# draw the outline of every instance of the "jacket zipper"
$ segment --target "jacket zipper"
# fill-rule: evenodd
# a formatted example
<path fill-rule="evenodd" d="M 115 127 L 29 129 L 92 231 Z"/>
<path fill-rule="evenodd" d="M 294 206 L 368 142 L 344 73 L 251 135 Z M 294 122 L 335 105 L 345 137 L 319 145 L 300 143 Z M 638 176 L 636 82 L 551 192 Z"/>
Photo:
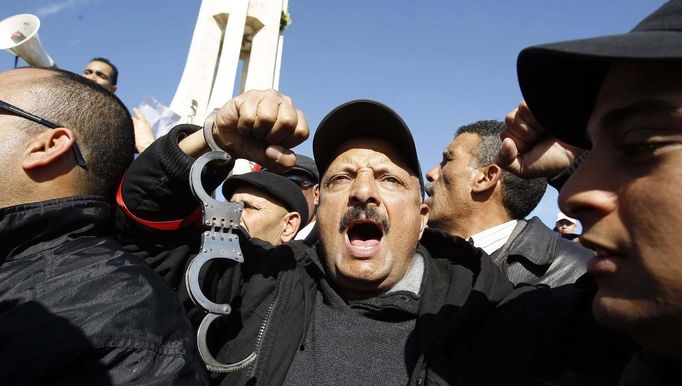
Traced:
<path fill-rule="evenodd" d="M 255 349 L 256 357 L 254 361 L 251 365 L 252 369 L 249 378 L 254 378 L 256 371 L 262 342 L 268 327 L 274 307 L 278 298 L 279 292 L 279 283 L 275 290 L 273 298 L 268 307 L 266 317 L 259 330 L 256 343 Z"/>

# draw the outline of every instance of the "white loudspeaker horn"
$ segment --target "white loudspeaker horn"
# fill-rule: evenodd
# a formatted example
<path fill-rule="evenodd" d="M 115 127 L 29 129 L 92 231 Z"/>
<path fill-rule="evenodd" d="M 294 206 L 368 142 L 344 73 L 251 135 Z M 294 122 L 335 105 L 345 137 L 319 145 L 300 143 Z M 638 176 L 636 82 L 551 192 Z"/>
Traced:
<path fill-rule="evenodd" d="M 30 65 L 36 67 L 52 68 L 56 67 L 54 61 L 42 48 L 38 35 L 38 30 L 40 26 L 40 19 L 34 15 L 28 14 L 20 14 L 12 16 L 0 21 L 0 49 L 5 49 L 20 57 Z"/>

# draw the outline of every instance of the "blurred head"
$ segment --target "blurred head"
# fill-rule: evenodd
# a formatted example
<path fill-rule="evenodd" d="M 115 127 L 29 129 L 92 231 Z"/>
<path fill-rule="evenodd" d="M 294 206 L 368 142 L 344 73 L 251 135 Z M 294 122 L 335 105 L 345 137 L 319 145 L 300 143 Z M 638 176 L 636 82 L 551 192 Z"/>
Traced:
<path fill-rule="evenodd" d="M 587 133 L 592 144 L 592 152 L 565 185 L 560 194 L 560 205 L 564 212 L 579 219 L 583 226 L 582 243 L 598 254 L 588 265 L 588 271 L 598 280 L 599 288 L 594 301 L 595 317 L 605 325 L 626 332 L 641 342 L 652 342 L 665 331 L 677 331 L 682 320 L 682 254 L 679 250 L 679 235 L 682 230 L 682 219 L 672 214 L 682 212 L 682 203 L 679 198 L 682 191 L 682 66 L 674 64 L 636 63 L 616 63 L 608 72 L 588 124 Z"/>
<path fill-rule="evenodd" d="M 682 1 L 669 1 L 635 27 L 632 33 L 550 44 L 526 49 L 519 56 L 519 79 L 526 101 L 538 122 L 554 136 L 567 143 L 592 149 L 589 155 L 563 187 L 559 196 L 561 210 L 569 216 L 579 219 L 583 227 L 581 242 L 598 254 L 588 264 L 588 270 L 600 284 L 592 305 L 595 316 L 602 325 L 625 332 L 650 351 L 682 361 L 682 330 L 682 254 L 679 247 L 679 235 L 682 230 L 682 202 L 679 198 L 682 193 L 682 23 Z"/>
<path fill-rule="evenodd" d="M 307 222 L 307 203 L 296 185 L 284 177 L 268 171 L 258 171 L 229 177 L 223 185 L 223 194 L 230 202 L 241 202 L 244 206 L 241 218 L 241 225 L 246 228 L 250 236 L 263 240 L 275 245 L 292 240 L 296 234 Z"/>
<path fill-rule="evenodd" d="M 558 212 L 555 224 L 555 230 L 562 234 L 575 234 L 577 227 L 577 221 L 573 218 L 567 216 L 562 212 Z"/>
<path fill-rule="evenodd" d="M 125 170 L 132 159 L 133 139 L 132 121 L 126 108 L 114 95 L 79 76 L 62 70 L 30 68 L 22 68 L 0 73 L 0 99 L 27 112 L 56 124 L 57 128 L 50 128 L 7 111 L 0 109 L 0 154 L 4 166 L 0 173 L 3 190 L 0 207 L 75 195 L 98 195 L 111 198 Z M 76 143 L 87 166 L 83 168 L 78 166 L 73 149 Z"/>
<path fill-rule="evenodd" d="M 444 150 L 442 161 L 429 170 L 426 176 L 430 183 L 427 187 L 429 197 L 426 201 L 430 208 L 429 226 L 463 237 L 467 237 L 491 227 L 513 219 L 523 219 L 537 206 L 546 189 L 546 181 L 542 179 L 524 180 L 504 170 L 495 163 L 496 156 L 501 144 L 500 134 L 504 127 L 502 122 L 489 120 L 476 122 L 459 128 L 454 139 Z"/>
<path fill-rule="evenodd" d="M 411 135 L 403 121 L 389 107 L 370 101 L 354 101 L 337 108 L 325 118 L 318 128 L 313 145 L 317 164 L 322 175 L 317 220 L 324 263 L 328 276 L 343 295 L 349 298 L 364 298 L 384 293 L 400 281 L 409 269 L 428 216 L 428 207 L 422 203 L 420 171 Z M 404 145 L 397 146 L 395 141 L 406 141 Z"/>
<path fill-rule="evenodd" d="M 296 154 L 296 165 L 290 170 L 281 174 L 297 185 L 303 194 L 308 204 L 308 217 L 307 222 L 310 222 L 315 217 L 315 213 L 318 200 L 319 188 L 319 174 L 314 160 L 311 158 L 302 154 Z"/>
<path fill-rule="evenodd" d="M 83 71 L 83 76 L 102 86 L 113 93 L 116 91 L 117 87 L 118 69 L 107 59 L 98 57 L 91 60 Z"/>

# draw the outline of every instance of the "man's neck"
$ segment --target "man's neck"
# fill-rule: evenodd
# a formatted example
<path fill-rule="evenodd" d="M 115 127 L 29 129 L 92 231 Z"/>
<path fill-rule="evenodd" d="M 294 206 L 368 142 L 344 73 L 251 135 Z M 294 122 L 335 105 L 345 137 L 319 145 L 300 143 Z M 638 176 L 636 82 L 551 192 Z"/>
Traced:
<path fill-rule="evenodd" d="M 360 292 L 343 289 L 335 285 L 332 285 L 335 289 L 346 301 L 351 300 L 357 301 L 379 296 L 392 292 L 399 291 L 405 291 L 412 292 L 417 296 L 423 279 L 424 267 L 423 256 L 416 251 L 409 266 L 407 269 L 401 280 L 392 287 L 387 289 L 383 289 L 375 291 Z"/>
<path fill-rule="evenodd" d="M 472 211 L 469 216 L 461 217 L 454 219 L 449 229 L 445 229 L 449 234 L 461 237 L 465 239 L 473 235 L 481 232 L 493 227 L 507 222 L 512 220 L 504 208 L 498 207 L 480 206 Z"/>

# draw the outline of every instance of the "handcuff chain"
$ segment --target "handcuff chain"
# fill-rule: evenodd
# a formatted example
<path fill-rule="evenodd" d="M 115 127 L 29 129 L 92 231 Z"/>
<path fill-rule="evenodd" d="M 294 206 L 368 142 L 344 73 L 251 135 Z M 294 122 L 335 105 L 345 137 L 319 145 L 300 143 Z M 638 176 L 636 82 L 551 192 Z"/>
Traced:
<path fill-rule="evenodd" d="M 204 169 L 208 163 L 219 161 L 229 162 L 233 159 L 229 154 L 221 150 L 214 140 L 212 130 L 217 110 L 214 110 L 206 119 L 203 129 L 203 133 L 207 143 L 212 150 L 199 157 L 193 164 L 190 171 L 190 188 L 194 195 L 201 201 L 202 215 L 202 226 L 201 247 L 199 252 L 192 260 L 186 272 L 185 280 L 188 293 L 192 301 L 207 312 L 197 331 L 197 344 L 199 352 L 208 370 L 217 372 L 226 373 L 239 370 L 247 366 L 255 360 L 256 352 L 252 353 L 246 358 L 234 364 L 224 364 L 217 361 L 209 351 L 207 343 L 207 333 L 212 322 L 222 316 L 228 316 L 231 312 L 230 304 L 219 304 L 212 301 L 204 295 L 200 281 L 200 273 L 203 267 L 212 260 L 219 259 L 231 260 L 237 263 L 242 263 L 243 259 L 238 236 L 235 232 L 240 223 L 243 204 L 219 201 L 210 196 L 204 189 L 201 177 Z"/>

